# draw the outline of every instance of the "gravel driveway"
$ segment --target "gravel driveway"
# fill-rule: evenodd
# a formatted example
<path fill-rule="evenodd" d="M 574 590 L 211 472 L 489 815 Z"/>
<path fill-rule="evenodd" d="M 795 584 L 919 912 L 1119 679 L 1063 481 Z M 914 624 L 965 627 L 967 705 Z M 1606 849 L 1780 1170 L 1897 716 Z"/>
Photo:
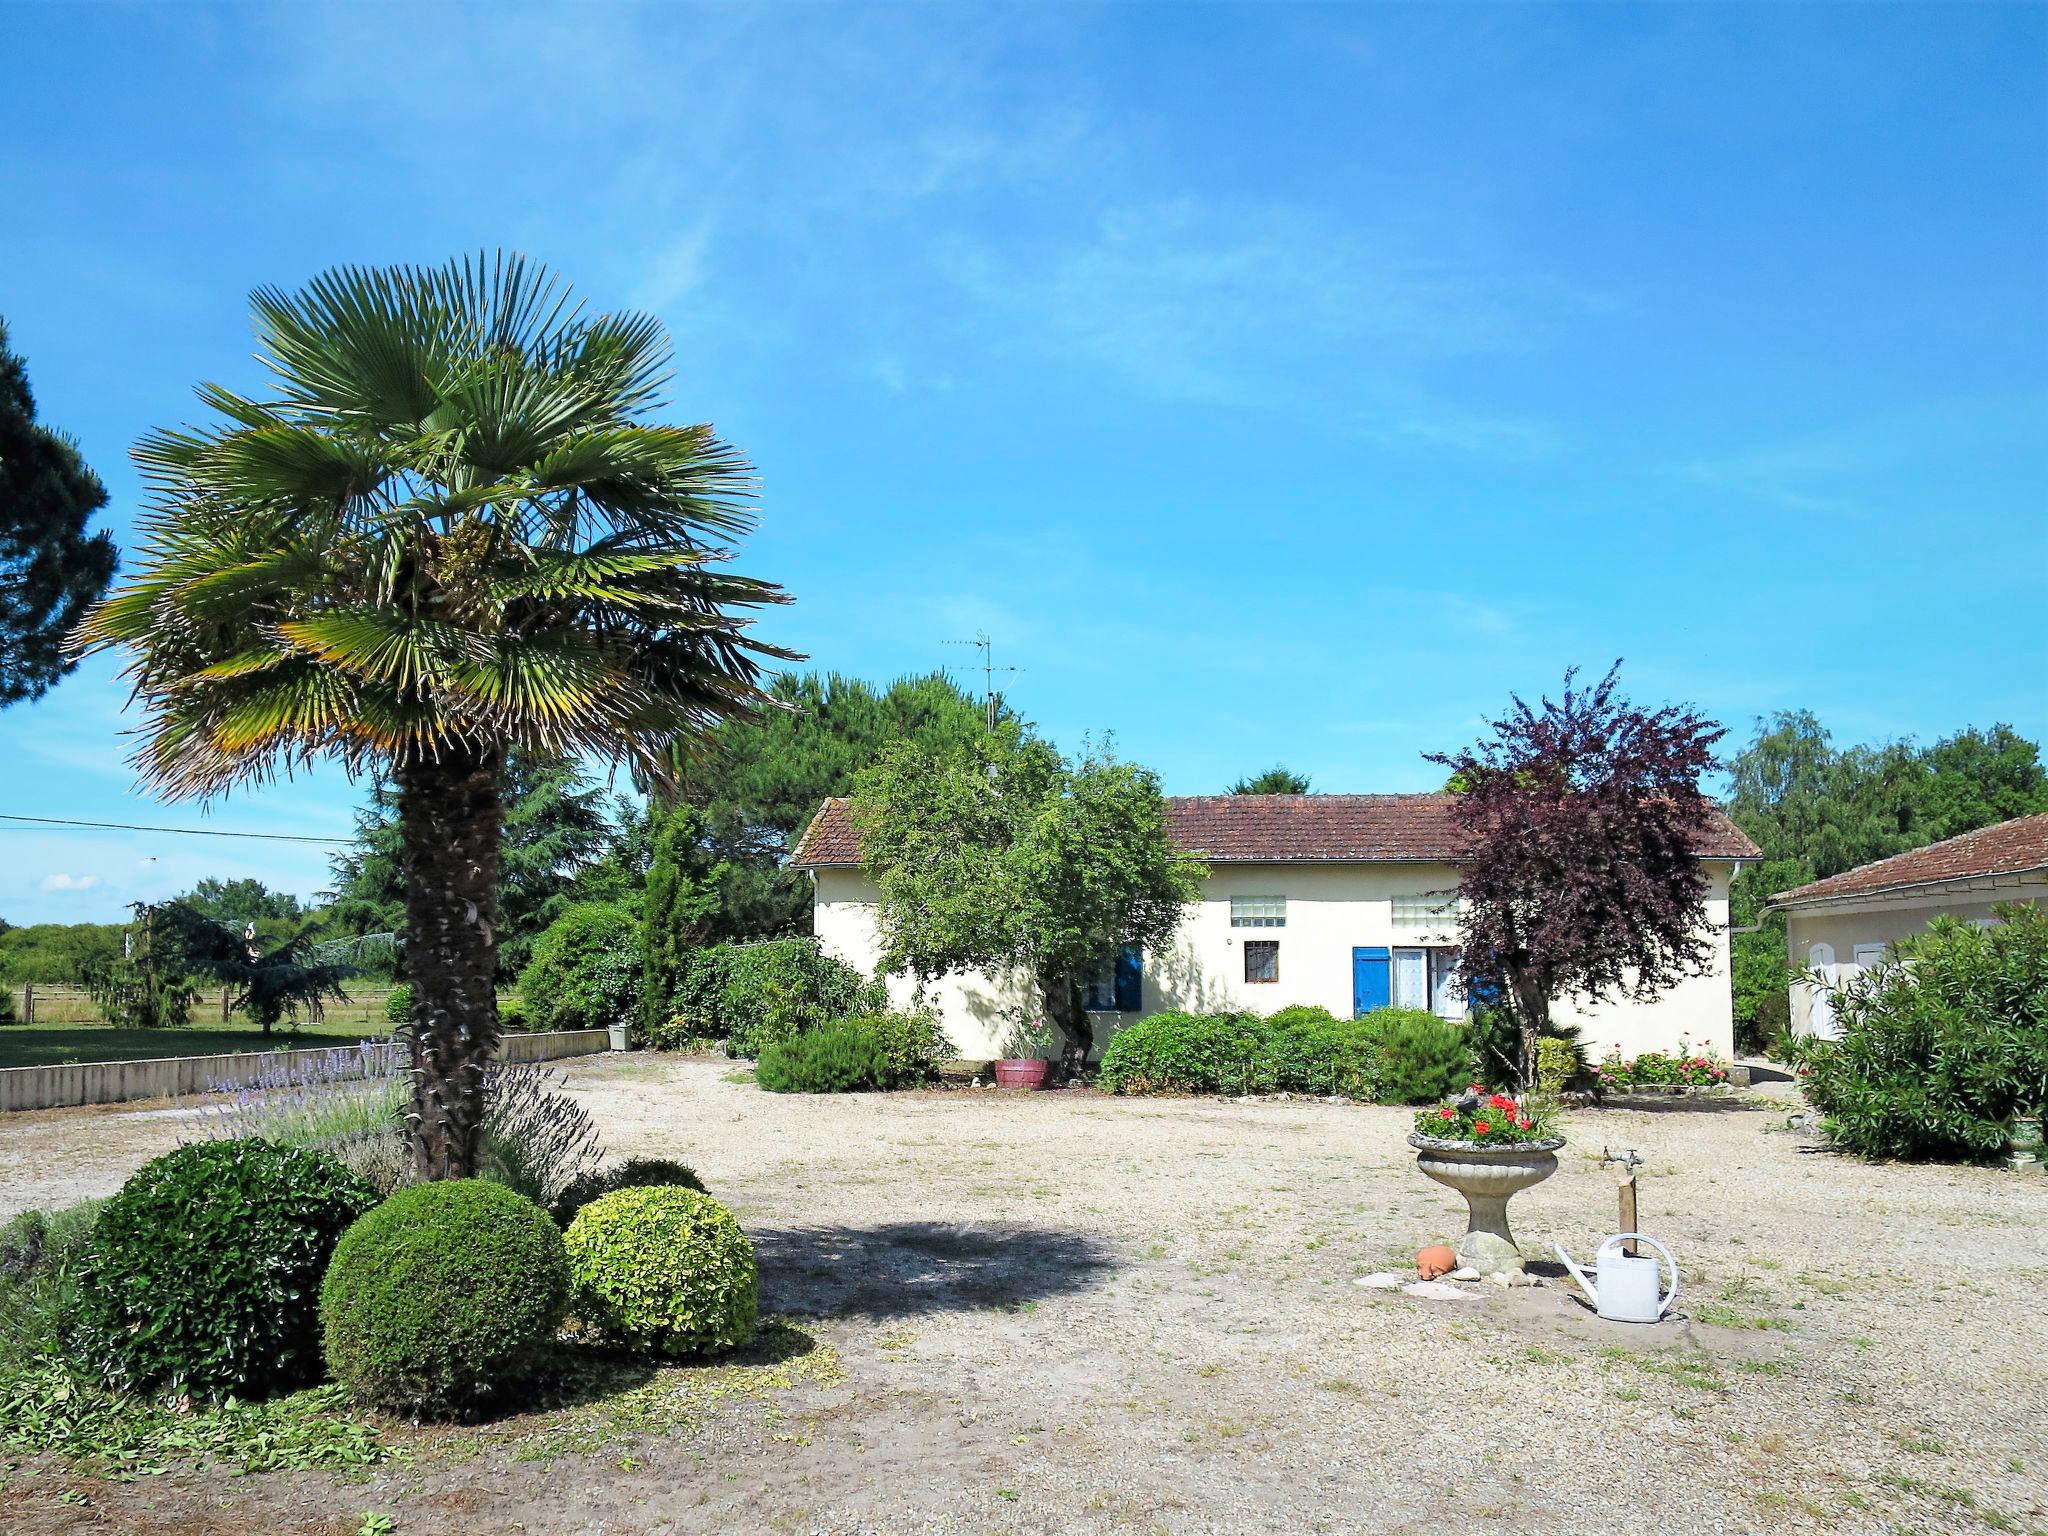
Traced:
<path fill-rule="evenodd" d="M 567 1067 L 617 1152 L 681 1155 L 738 1211 L 762 1255 L 764 1309 L 796 1320 L 838 1355 L 838 1370 L 711 1403 L 687 1431 L 540 1458 L 493 1431 L 415 1435 L 412 1459 L 361 1477 L 174 1475 L 134 1486 L 78 1482 L 45 1470 L 0 1489 L 0 1524 L 10 1531 L 353 1532 L 369 1509 L 413 1533 L 1503 1531 L 2048 1530 L 2048 1435 L 2040 1409 L 2048 1344 L 2048 1179 L 1977 1170 L 1865 1166 L 1816 1151 L 1785 1126 L 1787 1101 L 1769 1094 L 1572 1113 L 1559 1175 L 1514 1201 L 1517 1232 L 1532 1254 L 1559 1239 L 1582 1258 L 1614 1224 L 1614 1180 L 1595 1160 L 1604 1143 L 1644 1154 L 1642 1224 L 1680 1254 L 1690 1319 L 1650 1329 L 1598 1322 L 1555 1284 L 1449 1302 L 1367 1292 L 1351 1282 L 1462 1226 L 1457 1198 L 1414 1172 L 1404 1111 L 1303 1102 L 1123 1101 L 1087 1093 L 777 1097 L 729 1080 L 725 1061 L 614 1056 Z M 176 1115 L 105 1109 L 0 1120 L 0 1210 L 109 1191 L 136 1162 L 178 1139 Z"/>

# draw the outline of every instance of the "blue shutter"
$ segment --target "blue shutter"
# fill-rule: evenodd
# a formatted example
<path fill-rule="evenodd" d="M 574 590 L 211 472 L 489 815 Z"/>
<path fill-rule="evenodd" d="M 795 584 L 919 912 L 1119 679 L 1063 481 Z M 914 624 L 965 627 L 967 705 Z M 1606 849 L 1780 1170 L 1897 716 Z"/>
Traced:
<path fill-rule="evenodd" d="M 1141 951 L 1135 946 L 1124 946 L 1117 955 L 1114 977 L 1115 1007 L 1120 1013 L 1139 1013 L 1143 1011 Z"/>
<path fill-rule="evenodd" d="M 1388 1006 L 1391 1001 L 1391 957 L 1388 947 L 1354 947 L 1354 1016 L 1361 1016 L 1375 1009 Z"/>

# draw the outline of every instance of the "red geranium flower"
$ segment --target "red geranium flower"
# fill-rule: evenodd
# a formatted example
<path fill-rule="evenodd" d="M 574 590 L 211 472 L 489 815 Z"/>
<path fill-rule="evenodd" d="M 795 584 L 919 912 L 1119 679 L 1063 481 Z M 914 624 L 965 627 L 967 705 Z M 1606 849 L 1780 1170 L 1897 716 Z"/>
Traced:
<path fill-rule="evenodd" d="M 1452 1107 L 1446 1106 L 1439 1111 L 1440 1119 L 1451 1120 L 1455 1118 L 1455 1111 Z"/>
<path fill-rule="evenodd" d="M 1476 1134 L 1484 1134 L 1488 1132 L 1490 1128 L 1489 1122 L 1482 1120 L 1476 1122 L 1474 1128 Z"/>

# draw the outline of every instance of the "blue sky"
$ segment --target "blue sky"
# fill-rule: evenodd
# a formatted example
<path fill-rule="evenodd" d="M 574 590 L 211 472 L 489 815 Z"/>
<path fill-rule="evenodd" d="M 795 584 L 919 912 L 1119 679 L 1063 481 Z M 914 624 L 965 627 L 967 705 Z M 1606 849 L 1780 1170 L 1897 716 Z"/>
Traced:
<path fill-rule="evenodd" d="M 504 244 L 556 265 L 598 305 L 652 308 L 677 339 L 676 419 L 712 421 L 760 467 L 763 523 L 737 565 L 796 594 L 768 631 L 828 668 L 879 679 L 968 659 L 948 642 L 986 630 L 1015 665 L 1014 703 L 1065 745 L 1105 730 L 1177 792 L 1207 791 L 1282 759 L 1329 791 L 1432 787 L 1421 752 L 1463 740 L 1508 697 L 1619 656 L 1638 696 L 1698 701 L 1742 735 L 1762 711 L 1809 706 L 1847 740 L 1936 735 L 1997 719 L 2048 736 L 2048 9 L 2039 5 L 654 7 L 15 4 L 0 69 L 0 303 L 49 421 L 75 435 L 111 487 L 117 535 L 138 507 L 126 449 L 145 428 L 192 417 L 200 379 L 253 387 L 245 294 L 344 262 L 430 261 Z M 359 790 L 331 771 L 199 809 L 139 797 L 122 762 L 123 689 L 99 664 L 0 719 L 4 809 L 20 813 L 318 834 L 345 832 Z M 279 842 L 0 833 L 0 913 L 12 921 L 105 919 L 211 871 L 318 890 L 322 851 Z"/>

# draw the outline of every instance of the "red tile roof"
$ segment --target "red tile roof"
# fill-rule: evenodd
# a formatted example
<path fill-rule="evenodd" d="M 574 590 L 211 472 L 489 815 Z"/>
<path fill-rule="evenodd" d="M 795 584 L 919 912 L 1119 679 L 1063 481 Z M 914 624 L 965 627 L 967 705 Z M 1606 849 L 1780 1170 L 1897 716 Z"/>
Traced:
<path fill-rule="evenodd" d="M 1790 904 L 1869 895 L 1948 881 L 2024 873 L 2048 869 L 2048 812 L 2001 823 L 1872 863 L 1775 895 L 1772 904 Z"/>
<path fill-rule="evenodd" d="M 1213 796 L 1168 797 L 1166 804 L 1169 832 L 1176 846 L 1214 863 L 1296 863 L 1443 862 L 1458 859 L 1462 843 L 1452 819 L 1453 795 L 1441 794 Z M 858 845 L 844 799 L 827 799 L 797 844 L 791 863 L 797 867 L 851 866 L 859 863 Z M 1713 826 L 1697 851 L 1702 858 L 1749 859 L 1758 857 L 1757 847 L 1718 811 Z"/>

